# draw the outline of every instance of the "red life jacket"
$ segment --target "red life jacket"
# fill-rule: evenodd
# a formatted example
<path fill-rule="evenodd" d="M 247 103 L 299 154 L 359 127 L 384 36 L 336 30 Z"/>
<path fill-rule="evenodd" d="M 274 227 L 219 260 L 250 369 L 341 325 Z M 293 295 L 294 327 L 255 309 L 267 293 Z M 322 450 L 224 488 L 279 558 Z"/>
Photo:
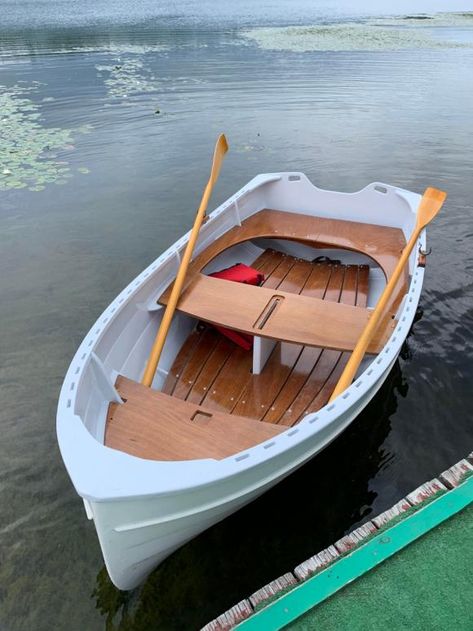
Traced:
<path fill-rule="evenodd" d="M 253 285 L 260 285 L 264 280 L 264 275 L 252 268 L 244 264 L 239 263 L 223 270 L 209 274 L 213 277 Z M 253 336 L 222 327 L 214 326 L 220 333 L 238 345 L 246 350 L 251 350 L 253 343 Z"/>

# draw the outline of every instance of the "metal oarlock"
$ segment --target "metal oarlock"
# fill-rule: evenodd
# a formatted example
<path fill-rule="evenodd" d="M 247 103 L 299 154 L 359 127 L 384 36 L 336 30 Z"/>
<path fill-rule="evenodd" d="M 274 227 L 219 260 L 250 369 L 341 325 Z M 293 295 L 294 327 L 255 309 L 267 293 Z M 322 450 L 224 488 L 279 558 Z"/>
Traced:
<path fill-rule="evenodd" d="M 426 258 L 431 254 L 432 250 L 432 248 L 428 248 L 428 250 L 424 250 L 420 245 L 419 249 L 419 253 L 418 264 L 417 262 L 418 267 L 422 267 L 425 268 L 426 262 Z"/>

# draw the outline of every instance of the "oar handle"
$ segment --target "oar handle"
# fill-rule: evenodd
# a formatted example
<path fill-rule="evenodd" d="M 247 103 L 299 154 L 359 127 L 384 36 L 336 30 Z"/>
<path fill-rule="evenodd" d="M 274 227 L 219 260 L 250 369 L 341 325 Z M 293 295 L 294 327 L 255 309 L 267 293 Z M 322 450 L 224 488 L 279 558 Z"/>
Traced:
<path fill-rule="evenodd" d="M 391 277 L 387 283 L 375 308 L 370 317 L 353 351 L 331 396 L 330 401 L 339 396 L 344 390 L 350 386 L 382 317 L 385 309 L 390 299 L 412 251 L 422 231 L 436 215 L 440 209 L 446 197 L 446 193 L 429 187 L 425 192 L 419 205 L 416 225 Z"/>
<path fill-rule="evenodd" d="M 162 352 L 182 289 L 187 271 L 204 218 L 210 196 L 219 174 L 223 158 L 228 149 L 226 137 L 222 134 L 218 138 L 215 148 L 210 176 L 204 191 L 189 238 L 171 293 L 143 375 L 142 384 L 148 387 L 151 386 Z"/>

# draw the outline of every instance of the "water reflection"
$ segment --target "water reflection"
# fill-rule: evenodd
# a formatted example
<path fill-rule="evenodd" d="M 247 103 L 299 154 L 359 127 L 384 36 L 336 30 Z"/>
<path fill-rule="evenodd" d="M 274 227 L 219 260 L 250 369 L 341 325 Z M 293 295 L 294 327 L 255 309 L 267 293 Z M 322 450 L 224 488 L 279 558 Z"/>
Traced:
<path fill-rule="evenodd" d="M 205 532 L 176 552 L 157 569 L 140 589 L 127 593 L 114 588 L 104 568 L 99 572 L 93 597 L 99 610 L 105 614 L 109 631 L 144 631 L 149 629 L 182 630 L 196 629 L 260 587 L 285 572 L 366 520 L 371 512 L 371 506 L 377 495 L 370 485 L 371 480 L 392 456 L 383 446 L 391 428 L 391 417 L 397 411 L 399 397 L 406 398 L 408 387 L 397 361 L 384 384 L 370 404 L 347 430 L 318 456 L 258 500 Z M 287 543 L 297 537 L 297 548 Z"/>

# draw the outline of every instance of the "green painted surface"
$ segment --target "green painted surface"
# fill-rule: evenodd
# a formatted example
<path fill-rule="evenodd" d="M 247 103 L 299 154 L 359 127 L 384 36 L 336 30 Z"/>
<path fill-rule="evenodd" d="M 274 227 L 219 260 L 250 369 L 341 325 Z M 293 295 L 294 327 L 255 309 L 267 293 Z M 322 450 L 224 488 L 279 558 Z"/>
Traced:
<path fill-rule="evenodd" d="M 401 618 L 409 604 L 409 615 L 429 615 L 430 607 L 425 598 L 426 591 L 444 614 L 439 626 L 425 627 L 431 629 L 453 628 L 444 626 L 445 616 L 452 618 L 452 611 L 468 624 L 469 618 L 465 619 L 465 611 L 473 611 L 472 599 L 457 605 L 444 598 L 445 588 L 441 580 L 447 581 L 448 589 L 454 593 L 461 592 L 473 555 L 468 553 L 473 535 L 465 536 L 471 519 L 470 508 L 473 504 L 473 477 L 470 476 L 458 487 L 423 505 L 422 509 L 406 517 L 372 538 L 351 553 L 301 584 L 238 626 L 246 631 L 263 629 L 280 629 L 299 619 L 293 628 L 351 629 L 382 629 L 387 622 L 394 624 L 400 619 L 398 628 L 406 628 Z M 390 571 L 391 561 L 384 565 L 379 585 L 375 580 L 380 573 L 366 574 L 407 547 L 400 559 L 400 572 Z M 465 513 L 450 523 L 462 525 L 453 537 L 448 530 L 434 529 L 445 522 L 467 508 Z M 422 545 L 419 560 L 411 561 L 416 545 Z M 404 574 L 412 577 L 412 583 L 419 591 L 413 592 Z M 413 620 L 411 628 L 420 628 L 427 623 Z M 457 555 L 463 560 L 463 566 L 455 564 Z M 447 565 L 454 577 L 449 581 L 450 574 L 444 573 Z M 373 580 L 375 584 L 365 587 L 365 580 Z M 327 600 L 340 590 L 339 597 Z M 427 543 L 421 537 L 428 534 Z M 350 597 L 351 589 L 357 592 Z M 436 577 L 437 583 L 432 580 L 431 575 Z M 463 628 L 457 624 L 454 629 Z M 362 581 L 352 582 L 361 577 Z"/>
<path fill-rule="evenodd" d="M 473 522 L 473 505 L 437 527 L 393 557 L 306 614 L 285 628 L 301 631 L 316 629 L 339 631 L 376 630 L 390 627 L 391 631 L 399 629 L 415 629 L 469 631 L 473 628 Z"/>

